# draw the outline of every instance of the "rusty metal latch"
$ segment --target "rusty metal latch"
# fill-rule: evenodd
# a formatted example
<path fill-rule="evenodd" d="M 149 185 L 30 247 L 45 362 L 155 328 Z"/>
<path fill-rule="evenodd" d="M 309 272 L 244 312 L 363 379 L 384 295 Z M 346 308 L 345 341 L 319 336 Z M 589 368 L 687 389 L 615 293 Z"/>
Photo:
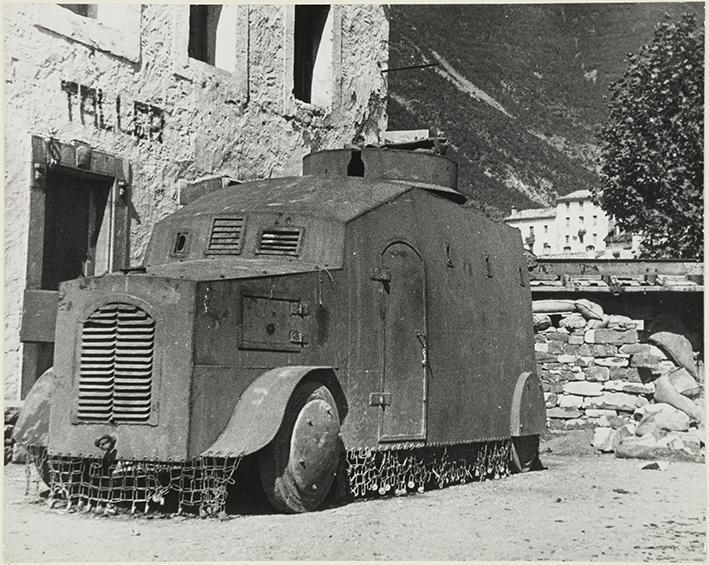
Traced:
<path fill-rule="evenodd" d="M 391 273 L 388 268 L 380 267 L 375 267 L 370 270 L 370 279 L 372 280 L 384 282 L 391 282 Z"/>
<path fill-rule="evenodd" d="M 391 394 L 386 392 L 376 392 L 374 393 L 370 393 L 369 402 L 369 406 L 378 406 L 385 407 L 391 405 Z"/>
<path fill-rule="evenodd" d="M 298 344 L 304 346 L 308 344 L 308 337 L 307 333 L 301 332 L 297 330 L 290 330 L 289 335 L 289 340 L 291 343 Z"/>

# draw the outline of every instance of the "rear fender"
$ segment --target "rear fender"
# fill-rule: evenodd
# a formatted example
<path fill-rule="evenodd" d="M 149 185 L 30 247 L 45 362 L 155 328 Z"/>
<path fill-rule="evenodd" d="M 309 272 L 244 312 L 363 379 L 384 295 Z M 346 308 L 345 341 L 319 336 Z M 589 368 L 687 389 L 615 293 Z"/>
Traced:
<path fill-rule="evenodd" d="M 534 435 L 540 435 L 546 428 L 546 411 L 543 391 L 541 383 L 537 375 L 531 372 L 522 372 L 518 378 L 513 395 L 510 428 L 510 435 L 514 437 Z"/>
<path fill-rule="evenodd" d="M 205 456 L 245 456 L 255 452 L 268 445 L 275 436 L 281 424 L 287 403 L 298 384 L 306 379 L 316 379 L 328 386 L 337 404 L 341 423 L 347 413 L 347 402 L 334 370 L 330 367 L 298 366 L 273 368 L 259 376 L 242 394 L 226 426 L 214 443 L 200 455 Z"/>
<path fill-rule="evenodd" d="M 50 368 L 34 383 L 24 401 L 13 431 L 13 439 L 22 446 L 31 445 L 48 446 L 49 424 L 52 393 L 55 385 L 55 374 L 54 369 Z"/>

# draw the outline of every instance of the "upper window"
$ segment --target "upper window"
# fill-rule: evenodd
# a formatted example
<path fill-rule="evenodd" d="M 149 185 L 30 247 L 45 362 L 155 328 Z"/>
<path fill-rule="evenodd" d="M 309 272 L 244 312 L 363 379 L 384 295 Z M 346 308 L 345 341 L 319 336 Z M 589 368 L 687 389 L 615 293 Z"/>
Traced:
<path fill-rule="evenodd" d="M 548 225 L 544 225 L 544 233 L 548 233 Z"/>
<path fill-rule="evenodd" d="M 579 221 L 582 225 L 584 222 L 584 218 L 583 216 L 579 216 Z"/>
<path fill-rule="evenodd" d="M 333 79 L 333 20 L 332 11 L 328 5 L 295 5 L 294 28 L 293 91 L 294 96 L 301 101 L 318 105 L 329 105 L 332 99 Z"/>
<path fill-rule="evenodd" d="M 192 58 L 231 72 L 235 69 L 237 42 L 237 5 L 190 5 L 188 55 Z"/>
<path fill-rule="evenodd" d="M 133 62 L 139 62 L 140 55 L 141 6 L 137 4 L 132 5 L 99 3 L 101 4 L 42 4 L 36 6 L 34 19 L 37 26 L 51 31 L 94 49 L 107 52 Z"/>
<path fill-rule="evenodd" d="M 236 4 L 225 5 L 187 5 L 174 8 L 175 19 L 173 41 L 173 72 L 190 80 L 197 81 L 216 75 L 220 75 L 220 83 L 230 86 L 235 89 L 234 96 L 240 97 L 244 102 L 248 97 L 248 22 L 249 6 Z"/>

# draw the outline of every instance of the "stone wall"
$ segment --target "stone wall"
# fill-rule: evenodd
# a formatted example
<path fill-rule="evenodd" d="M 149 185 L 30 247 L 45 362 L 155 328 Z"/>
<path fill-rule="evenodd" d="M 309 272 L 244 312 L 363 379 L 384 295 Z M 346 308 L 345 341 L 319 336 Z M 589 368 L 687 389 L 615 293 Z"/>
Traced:
<path fill-rule="evenodd" d="M 4 9 L 5 121 L 5 398 L 17 398 L 21 355 L 19 333 L 28 259 L 27 241 L 30 228 L 31 140 L 32 134 L 66 143 L 78 138 L 96 149 L 128 160 L 131 166 L 129 259 L 132 266 L 141 262 L 154 223 L 177 209 L 177 181 L 219 172 L 241 180 L 301 174 L 301 157 L 315 150 L 339 148 L 355 139 L 373 142 L 385 128 L 386 75 L 381 73 L 388 61 L 388 24 L 385 7 L 378 5 L 333 5 L 333 94 L 330 106 L 317 106 L 296 100 L 292 94 L 294 6 L 238 6 L 236 62 L 233 73 L 187 57 L 189 5 L 131 5 L 117 12 L 126 16 L 113 27 L 77 15 L 56 5 L 14 4 Z"/>
<path fill-rule="evenodd" d="M 657 369 L 666 358 L 659 349 L 649 344 L 639 344 L 637 327 L 643 324 L 621 316 L 609 323 L 609 328 L 597 329 L 586 329 L 586 321 L 579 313 L 558 319 L 557 324 L 535 332 L 535 347 L 538 373 L 542 381 L 547 409 L 548 425 L 550 430 L 560 430 L 593 428 L 601 426 L 620 427 L 632 419 L 632 413 L 638 408 L 648 403 L 654 391 L 653 383 L 643 384 L 640 376 L 638 363 L 644 364 L 651 355 Z"/>
<path fill-rule="evenodd" d="M 547 411 L 548 428 L 552 433 L 578 429 L 595 429 L 594 447 L 603 452 L 615 452 L 617 457 L 630 457 L 702 461 L 704 440 L 703 364 L 695 361 L 699 354 L 685 336 L 669 332 L 649 334 L 644 331 L 644 321 L 618 315 L 605 315 L 599 305 L 583 300 L 580 311 L 553 315 L 535 313 L 535 348 L 538 373 L 542 381 Z M 573 305 L 575 301 L 547 301 L 551 303 L 567 303 Z"/>

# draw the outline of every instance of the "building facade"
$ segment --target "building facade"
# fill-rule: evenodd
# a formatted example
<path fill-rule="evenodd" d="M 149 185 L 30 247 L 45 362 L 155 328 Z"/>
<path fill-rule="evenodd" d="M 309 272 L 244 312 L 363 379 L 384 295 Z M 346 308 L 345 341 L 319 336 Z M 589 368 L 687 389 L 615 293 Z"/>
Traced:
<path fill-rule="evenodd" d="M 600 258 L 631 258 L 636 256 L 640 238 L 636 236 L 620 236 L 613 226 L 613 222 L 600 207 L 593 203 L 590 190 L 579 190 L 558 198 L 554 207 L 540 209 L 512 210 L 510 215 L 504 220 L 507 224 L 520 230 L 525 247 L 540 257 L 558 256 Z"/>
<path fill-rule="evenodd" d="M 15 5 L 5 7 L 5 145 L 5 399 L 19 399 L 53 359 L 53 319 L 59 282 L 84 274 L 94 275 L 140 264 L 153 224 L 178 208 L 180 182 L 218 173 L 242 180 L 301 174 L 301 158 L 312 151 L 340 147 L 353 141 L 374 142 L 385 128 L 386 75 L 381 72 L 388 62 L 388 24 L 386 8 L 380 5 L 284 6 L 204 5 Z"/>

